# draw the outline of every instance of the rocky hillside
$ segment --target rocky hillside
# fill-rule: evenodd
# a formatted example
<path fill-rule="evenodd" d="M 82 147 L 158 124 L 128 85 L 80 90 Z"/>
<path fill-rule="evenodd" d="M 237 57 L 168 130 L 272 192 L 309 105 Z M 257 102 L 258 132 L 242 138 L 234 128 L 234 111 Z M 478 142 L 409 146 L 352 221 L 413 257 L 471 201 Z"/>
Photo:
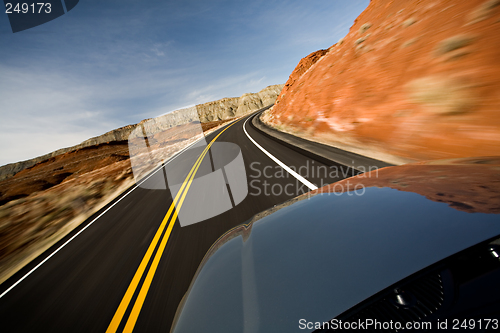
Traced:
<path fill-rule="evenodd" d="M 267 87 L 256 93 L 251 93 L 245 94 L 238 98 L 224 98 L 220 100 L 198 105 L 196 107 L 198 112 L 199 120 L 203 123 L 224 120 L 243 115 L 268 105 L 273 104 L 284 85 L 273 85 Z M 88 147 L 95 147 L 105 144 L 126 142 L 137 125 L 129 125 L 108 132 L 102 135 L 87 140 L 78 145 L 57 150 L 51 153 L 28 160 L 10 164 L 0 167 L 0 181 L 9 178 L 21 171 L 60 155 L 76 151 Z M 161 116 L 154 119 L 145 119 L 138 124 L 146 124 L 150 127 L 148 133 L 156 133 L 197 119 L 192 119 L 192 114 L 179 110 L 165 116 Z M 165 122 L 164 119 L 170 119 Z"/>
<path fill-rule="evenodd" d="M 1 283 L 80 224 L 134 184 L 137 168 L 141 171 L 152 164 L 148 162 L 141 166 L 137 161 L 141 162 L 141 155 L 135 155 L 134 172 L 132 168 L 129 141 L 118 135 L 114 137 L 108 136 L 110 142 L 93 145 L 57 155 L 23 170 L 0 182 L 0 269 L 0 283 Z M 148 135 L 149 146 L 146 160 L 168 158 L 196 140 L 200 126 L 186 124 L 160 130 L 170 125 L 154 119 L 143 124 L 147 131 L 159 131 L 152 135 Z M 200 124 L 206 136 L 221 127 L 227 120 Z M 185 118 L 188 111 L 178 115 Z M 174 114 L 172 123 L 179 119 Z"/>
<path fill-rule="evenodd" d="M 500 0 L 441 1 L 437 0 L 402 0 L 392 1 L 372 0 L 366 10 L 356 19 L 347 36 L 328 49 L 315 52 L 303 59 L 291 75 L 273 108 L 262 117 L 265 122 L 287 132 L 397 164 L 421 160 L 458 157 L 500 155 L 500 40 L 496 31 L 500 28 Z"/>
<path fill-rule="evenodd" d="M 0 167 L 0 181 L 6 179 L 27 168 L 29 168 L 38 163 L 46 161 L 57 156 L 83 148 L 110 142 L 117 142 L 127 140 L 128 136 L 136 126 L 134 125 L 129 125 L 106 133 L 98 137 L 95 137 L 87 140 L 78 145 L 57 150 L 53 152 L 29 160 L 8 164 Z"/>
<path fill-rule="evenodd" d="M 202 104 L 196 105 L 200 120 L 203 123 L 212 121 L 225 120 L 230 118 L 237 117 L 269 105 L 273 104 L 284 86 L 283 84 L 269 86 L 256 93 L 247 93 L 238 98 L 226 98 L 215 101 Z"/>

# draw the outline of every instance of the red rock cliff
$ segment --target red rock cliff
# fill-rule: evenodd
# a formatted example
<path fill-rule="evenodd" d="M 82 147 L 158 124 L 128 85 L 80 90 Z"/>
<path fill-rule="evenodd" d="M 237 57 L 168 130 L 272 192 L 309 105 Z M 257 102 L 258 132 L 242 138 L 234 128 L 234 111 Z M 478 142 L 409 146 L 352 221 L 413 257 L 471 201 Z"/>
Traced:
<path fill-rule="evenodd" d="M 441 1 L 437 0 L 398 0 L 390 1 L 372 0 L 366 10 L 358 17 L 347 36 L 327 50 L 320 50 L 303 59 L 291 75 L 272 110 L 263 116 L 263 120 L 281 129 L 306 138 L 327 143 L 387 161 L 397 163 L 419 160 L 456 157 L 500 155 L 500 37 L 500 0 Z"/>

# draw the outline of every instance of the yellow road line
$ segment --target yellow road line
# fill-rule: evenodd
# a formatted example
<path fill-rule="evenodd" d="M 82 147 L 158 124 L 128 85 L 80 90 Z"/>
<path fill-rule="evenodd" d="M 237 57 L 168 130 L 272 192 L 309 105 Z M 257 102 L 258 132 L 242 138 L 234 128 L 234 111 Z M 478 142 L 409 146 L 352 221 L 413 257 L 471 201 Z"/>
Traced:
<path fill-rule="evenodd" d="M 168 211 L 155 235 L 128 288 L 106 332 L 107 333 L 112 333 L 116 332 L 120 324 L 147 266 L 164 230 L 168 223 L 168 227 L 158 249 L 139 294 L 125 327 L 124 332 L 132 332 L 150 286 L 158 265 L 171 233 L 177 216 L 177 212 L 181 207 L 188 190 L 203 159 L 206 155 L 211 146 L 220 135 L 230 127 L 240 120 L 238 120 L 228 126 L 217 135 L 204 150 L 193 166 L 172 203 Z M 180 196 L 181 200 L 178 208 L 174 209 Z M 173 210 L 175 212 L 170 219 Z"/>
<path fill-rule="evenodd" d="M 175 203 L 181 195 L 186 183 L 184 183 L 175 198 L 155 235 L 132 280 L 106 332 L 107 333 L 116 332 L 121 321 L 140 281 L 155 249 L 165 228 L 169 220 L 171 214 L 175 207 Z M 193 167 L 187 177 L 189 178 L 193 172 L 199 160 L 199 158 Z"/>
<path fill-rule="evenodd" d="M 190 187 L 195 175 L 201 164 L 201 162 L 206 155 L 210 147 L 221 134 L 235 123 L 233 123 L 220 132 L 210 143 L 201 155 L 201 161 L 197 165 L 193 174 L 190 178 L 187 186 L 175 211 L 168 228 L 164 236 L 151 266 L 137 298 L 123 332 L 132 332 L 141 310 L 156 271 L 174 225 L 177 215 L 177 210 L 179 212 Z"/>

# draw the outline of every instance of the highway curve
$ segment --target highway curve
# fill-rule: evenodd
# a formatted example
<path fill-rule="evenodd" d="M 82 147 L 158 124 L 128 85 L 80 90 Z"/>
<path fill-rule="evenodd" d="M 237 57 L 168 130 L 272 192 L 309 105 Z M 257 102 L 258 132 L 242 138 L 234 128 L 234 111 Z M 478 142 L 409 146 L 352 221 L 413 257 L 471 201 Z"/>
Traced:
<path fill-rule="evenodd" d="M 207 136 L 207 141 L 235 143 L 242 151 L 249 191 L 245 199 L 234 208 L 202 222 L 182 227 L 175 218 L 176 211 L 171 209 L 173 198 L 168 190 L 153 190 L 137 187 L 125 192 L 112 203 L 86 221 L 78 228 L 0 286 L 0 320 L 3 332 L 116 332 L 128 331 L 141 332 L 168 332 L 178 305 L 186 291 L 199 264 L 209 247 L 226 231 L 250 219 L 253 215 L 307 191 L 308 187 L 277 165 L 277 161 L 301 174 L 309 182 L 318 187 L 345 178 L 341 173 L 338 177 L 331 172 L 323 172 L 319 175 L 312 171 L 326 170 L 323 164 L 299 153 L 262 134 L 248 120 L 254 113 Z M 165 181 L 160 170 L 145 181 L 151 183 Z M 176 159 L 184 158 L 182 153 Z M 266 154 L 257 145 L 266 150 Z"/>

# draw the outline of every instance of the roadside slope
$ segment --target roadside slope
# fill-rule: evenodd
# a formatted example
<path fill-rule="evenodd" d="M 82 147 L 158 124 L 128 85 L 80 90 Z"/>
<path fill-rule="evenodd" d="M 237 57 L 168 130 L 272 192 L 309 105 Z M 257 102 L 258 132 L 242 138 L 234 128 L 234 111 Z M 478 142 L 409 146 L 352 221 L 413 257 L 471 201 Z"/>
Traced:
<path fill-rule="evenodd" d="M 500 151 L 500 83 L 500 41 L 496 32 L 500 26 L 500 0 L 477 0 L 454 2 L 429 0 L 415 1 L 408 0 L 390 1 L 372 0 L 366 10 L 358 17 L 347 36 L 328 49 L 315 52 L 303 59 L 291 75 L 272 110 L 262 117 L 263 121 L 280 130 L 308 139 L 325 143 L 360 154 L 395 164 L 432 159 L 497 155 Z"/>

